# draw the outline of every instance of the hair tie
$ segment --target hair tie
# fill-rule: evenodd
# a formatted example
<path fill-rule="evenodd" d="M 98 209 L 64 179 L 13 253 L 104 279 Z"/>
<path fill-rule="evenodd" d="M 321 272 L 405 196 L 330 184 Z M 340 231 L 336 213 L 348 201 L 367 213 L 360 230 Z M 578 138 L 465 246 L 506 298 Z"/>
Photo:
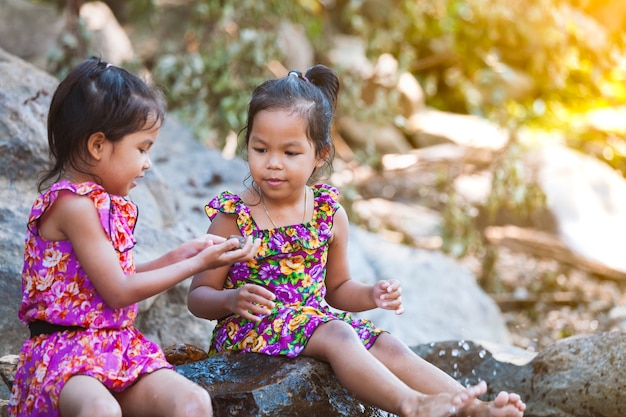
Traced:
<path fill-rule="evenodd" d="M 304 82 L 310 83 L 309 79 L 300 72 L 296 70 L 291 70 L 290 72 L 289 70 L 288 76 L 294 76 L 300 79 L 306 81 Z"/>

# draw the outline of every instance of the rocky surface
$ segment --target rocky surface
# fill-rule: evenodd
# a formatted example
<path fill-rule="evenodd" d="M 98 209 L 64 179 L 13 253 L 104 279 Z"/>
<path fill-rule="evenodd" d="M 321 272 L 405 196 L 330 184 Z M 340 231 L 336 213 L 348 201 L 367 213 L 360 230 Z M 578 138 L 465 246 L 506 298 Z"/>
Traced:
<path fill-rule="evenodd" d="M 591 416 L 622 417 L 626 411 L 626 366 L 623 354 L 626 337 L 621 331 L 565 339 L 553 344 L 533 357 L 522 357 L 517 351 L 507 358 L 507 352 L 501 349 L 494 355 L 488 346 L 466 341 L 435 342 L 412 347 L 417 354 L 439 367 L 463 384 L 474 384 L 482 380 L 487 382 L 489 390 L 481 399 L 490 400 L 501 390 L 517 392 L 525 399 L 527 406 L 526 417 L 586 417 Z M 328 417 L 361 416 L 371 417 L 392 415 L 356 399 L 340 385 L 327 364 L 308 358 L 271 357 L 258 354 L 242 354 L 224 353 L 209 358 L 203 357 L 203 350 L 188 346 L 166 349 L 169 359 L 177 364 L 177 371 L 205 388 L 212 395 L 215 417 L 240 416 L 256 416 L 291 417 L 295 416 Z M 15 365 L 15 357 L 0 358 L 0 375 L 10 384 Z M 515 358 L 516 363 L 508 362 Z"/>

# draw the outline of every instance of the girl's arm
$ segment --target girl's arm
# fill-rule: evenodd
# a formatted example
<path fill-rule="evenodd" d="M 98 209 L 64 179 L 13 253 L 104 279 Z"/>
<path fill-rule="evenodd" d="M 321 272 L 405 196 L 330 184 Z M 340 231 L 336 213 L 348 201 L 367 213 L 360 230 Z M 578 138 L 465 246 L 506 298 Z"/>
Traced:
<path fill-rule="evenodd" d="M 194 256 L 203 250 L 206 246 L 207 240 L 211 240 L 214 244 L 223 243 L 226 239 L 220 236 L 214 235 L 205 235 L 183 243 L 175 249 L 156 259 L 136 265 L 136 272 L 143 272 L 161 268 Z"/>
<path fill-rule="evenodd" d="M 208 268 L 218 267 L 240 261 L 250 259 L 258 248 L 250 241 L 241 249 L 235 249 L 239 243 L 234 239 L 217 243 L 213 242 L 214 237 L 206 236 L 196 243 L 203 248 L 195 255 L 154 270 L 125 275 L 120 265 L 115 250 L 103 232 L 96 209 L 90 198 L 62 191 L 43 220 L 46 224 L 46 235 L 50 234 L 70 240 L 80 263 L 103 300 L 112 308 L 119 308 L 127 306 L 162 292 L 198 272 Z"/>
<path fill-rule="evenodd" d="M 188 309 L 197 317 L 214 320 L 233 314 L 238 314 L 244 318 L 255 321 L 259 321 L 263 315 L 267 315 L 274 306 L 272 301 L 275 297 L 272 292 L 261 286 L 253 284 L 246 284 L 236 289 L 223 289 L 224 284 L 230 265 L 222 267 L 201 271 L 193 277 L 188 295 Z M 236 226 L 235 215 L 228 215 L 219 212 L 210 225 L 208 233 L 222 236 L 239 235 L 240 233 Z"/>
<path fill-rule="evenodd" d="M 397 314 L 401 314 L 403 310 L 401 298 L 401 290 L 398 282 L 394 280 L 388 281 L 379 281 L 374 285 L 368 285 L 351 279 L 348 256 L 349 222 L 345 211 L 341 206 L 334 215 L 333 234 L 328 253 L 326 277 L 325 281 L 327 289 L 326 301 L 333 307 L 340 310 L 351 312 L 360 312 L 370 310 L 378 307 L 391 310 L 395 310 Z"/>

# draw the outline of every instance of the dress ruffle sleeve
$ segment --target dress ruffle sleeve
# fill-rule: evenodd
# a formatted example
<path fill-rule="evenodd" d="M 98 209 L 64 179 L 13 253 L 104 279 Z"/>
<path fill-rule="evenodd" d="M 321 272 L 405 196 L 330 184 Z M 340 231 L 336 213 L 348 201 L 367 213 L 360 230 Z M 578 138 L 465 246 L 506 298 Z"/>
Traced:
<path fill-rule="evenodd" d="M 52 185 L 49 191 L 43 194 L 36 200 L 28 220 L 27 227 L 32 234 L 39 237 L 39 220 L 58 198 L 60 191 L 66 190 L 82 196 L 88 196 L 93 202 L 98 212 L 105 233 L 109 238 L 116 250 L 121 253 L 125 252 L 133 248 L 136 242 L 133 235 L 138 213 L 137 206 L 132 202 L 120 196 L 110 194 L 100 185 L 90 182 L 76 184 L 68 181 L 62 181 Z"/>

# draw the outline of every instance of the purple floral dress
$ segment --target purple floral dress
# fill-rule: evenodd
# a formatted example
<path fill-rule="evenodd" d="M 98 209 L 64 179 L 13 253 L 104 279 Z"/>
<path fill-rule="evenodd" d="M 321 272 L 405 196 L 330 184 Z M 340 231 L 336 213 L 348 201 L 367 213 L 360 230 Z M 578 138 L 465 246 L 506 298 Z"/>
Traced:
<path fill-rule="evenodd" d="M 342 320 L 352 325 L 367 349 L 371 347 L 382 330 L 376 327 L 368 320 L 353 318 L 349 313 L 332 311 L 323 301 L 326 294 L 325 279 L 329 241 L 332 235 L 333 215 L 339 207 L 337 190 L 332 186 L 320 184 L 312 187 L 314 194 L 314 210 L 312 220 L 308 223 L 270 229 L 259 229 L 251 215 L 249 209 L 238 196 L 227 191 L 212 199 L 206 207 L 207 214 L 212 221 L 218 212 L 237 215 L 237 225 L 243 236 L 251 235 L 262 242 L 257 256 L 254 260 L 234 264 L 229 271 L 224 285 L 225 289 L 237 288 L 247 283 L 253 283 L 267 288 L 276 295 L 275 308 L 258 323 L 243 318 L 238 315 L 231 315 L 219 320 L 214 330 L 209 355 L 228 350 L 295 357 L 302 352 L 312 334 L 319 325 L 331 320 Z"/>
<path fill-rule="evenodd" d="M 40 320 L 59 325 L 84 327 L 86 330 L 67 330 L 49 335 L 43 334 L 26 340 L 20 352 L 18 367 L 9 404 L 9 416 L 59 416 L 58 401 L 60 391 L 71 376 L 86 375 L 94 377 L 111 390 L 119 392 L 133 384 L 141 375 L 163 368 L 171 368 L 159 346 L 144 337 L 133 325 L 137 312 L 137 304 L 117 309 L 110 308 L 99 295 L 79 263 L 70 241 L 50 241 L 39 235 L 38 221 L 54 202 L 62 189 L 89 197 L 98 211 L 103 232 L 111 242 L 117 253 L 121 267 L 126 274 L 134 273 L 135 267 L 131 249 L 135 243 L 133 232 L 137 216 L 137 208 L 133 203 L 119 196 L 110 195 L 100 186 L 94 183 L 75 184 L 65 181 L 55 184 L 35 201 L 29 217 L 25 245 L 22 279 L 22 300 L 18 315 L 24 323 Z"/>

